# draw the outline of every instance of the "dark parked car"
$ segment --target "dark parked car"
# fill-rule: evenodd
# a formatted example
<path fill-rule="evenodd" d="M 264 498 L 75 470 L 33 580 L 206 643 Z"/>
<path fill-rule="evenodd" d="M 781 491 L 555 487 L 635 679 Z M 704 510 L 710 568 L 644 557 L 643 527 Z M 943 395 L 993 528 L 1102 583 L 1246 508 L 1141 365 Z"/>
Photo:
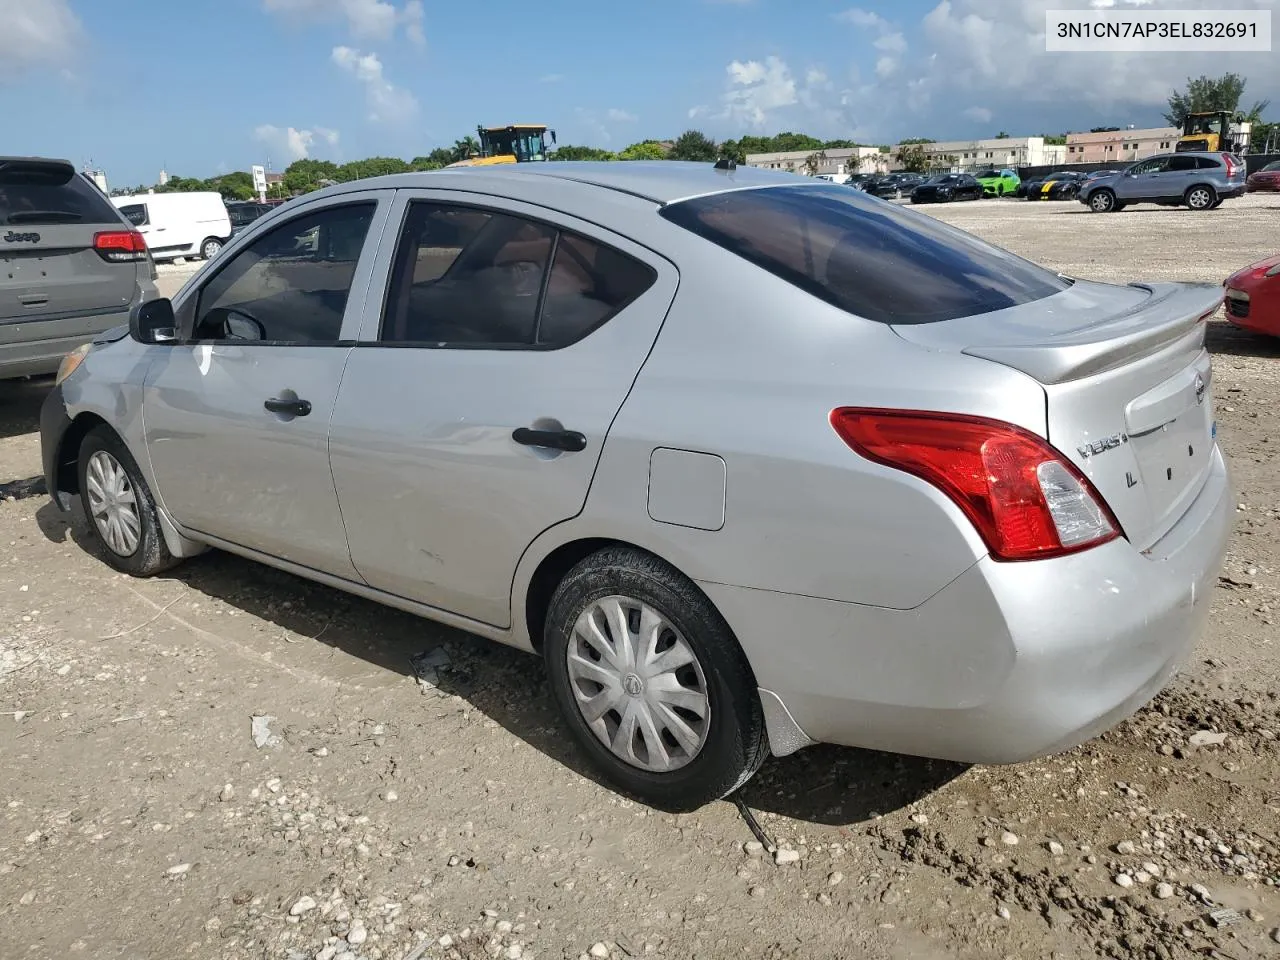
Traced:
<path fill-rule="evenodd" d="M 912 203 L 945 202 L 956 200 L 978 200 L 983 196 L 984 188 L 973 175 L 957 173 L 939 174 L 915 188 L 911 195 Z"/>
<path fill-rule="evenodd" d="M 911 196 L 914 189 L 926 181 L 925 176 L 909 173 L 898 173 L 887 175 L 868 182 L 864 187 L 865 191 L 875 196 L 888 199 L 900 199 Z"/>
<path fill-rule="evenodd" d="M 265 215 L 275 209 L 275 205 L 265 203 L 249 202 L 231 202 L 226 205 L 232 228 L 232 237 L 236 236 L 257 219 Z"/>
<path fill-rule="evenodd" d="M 1070 200 L 1075 199 L 1077 191 L 1085 181 L 1087 175 L 1078 171 L 1053 171 L 1022 182 L 1017 193 L 1019 197 L 1031 200 Z"/>

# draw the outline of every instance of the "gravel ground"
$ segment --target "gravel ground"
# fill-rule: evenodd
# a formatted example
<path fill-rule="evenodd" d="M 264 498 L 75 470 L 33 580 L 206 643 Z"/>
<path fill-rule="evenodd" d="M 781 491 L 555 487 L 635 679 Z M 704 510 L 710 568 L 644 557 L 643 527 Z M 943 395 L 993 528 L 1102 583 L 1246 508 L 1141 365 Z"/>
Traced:
<path fill-rule="evenodd" d="M 1280 343 L 1244 335 L 1218 321 L 1210 326 L 1221 441 L 1234 467 L 1239 519 L 1205 639 L 1181 677 L 1153 705 L 1102 738 L 1064 755 L 1011 768 L 969 767 L 825 746 L 768 763 L 742 793 L 770 843 L 763 849 L 731 801 L 674 817 L 624 800 L 595 782 L 554 716 L 537 660 L 227 555 L 207 555 L 151 582 L 118 576 L 86 549 L 83 522 L 68 525 L 25 480 L 38 474 L 38 383 L 0 383 L 0 504 L 0 956 L 16 958 L 199 958 L 307 960 L 632 957 L 1160 958 L 1280 956 L 1280 766 L 1275 613 L 1280 597 L 1275 418 L 1280 392 Z M 1152 208 L 1096 217 L 1077 204 L 988 201 L 923 209 L 1048 265 L 1086 278 L 1220 280 L 1237 267 L 1275 251 L 1280 199 L 1248 197 L 1206 214 Z"/>

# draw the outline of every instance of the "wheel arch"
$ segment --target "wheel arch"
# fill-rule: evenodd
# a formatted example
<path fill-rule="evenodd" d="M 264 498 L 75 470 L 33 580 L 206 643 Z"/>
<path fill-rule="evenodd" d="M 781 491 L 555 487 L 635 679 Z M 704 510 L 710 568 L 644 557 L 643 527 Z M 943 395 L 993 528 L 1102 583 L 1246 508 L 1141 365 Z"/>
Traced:
<path fill-rule="evenodd" d="M 75 417 L 61 438 L 54 461 L 56 473 L 54 478 L 55 490 L 50 491 L 51 496 L 56 490 L 73 495 L 79 495 L 78 459 L 81 445 L 90 431 L 99 426 L 106 426 L 114 431 L 103 417 L 91 412 L 82 412 Z"/>

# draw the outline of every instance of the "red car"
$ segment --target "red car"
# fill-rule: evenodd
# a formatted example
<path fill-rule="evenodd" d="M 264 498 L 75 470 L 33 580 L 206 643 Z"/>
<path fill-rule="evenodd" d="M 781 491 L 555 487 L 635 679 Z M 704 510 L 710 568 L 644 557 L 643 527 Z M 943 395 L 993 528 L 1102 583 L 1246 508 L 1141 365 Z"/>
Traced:
<path fill-rule="evenodd" d="M 1280 192 L 1280 161 L 1275 161 L 1268 164 L 1249 176 L 1246 181 L 1246 192 Z"/>
<path fill-rule="evenodd" d="M 1280 254 L 1249 266 L 1235 273 L 1224 282 L 1226 317 L 1234 325 L 1254 332 L 1280 337 Z"/>

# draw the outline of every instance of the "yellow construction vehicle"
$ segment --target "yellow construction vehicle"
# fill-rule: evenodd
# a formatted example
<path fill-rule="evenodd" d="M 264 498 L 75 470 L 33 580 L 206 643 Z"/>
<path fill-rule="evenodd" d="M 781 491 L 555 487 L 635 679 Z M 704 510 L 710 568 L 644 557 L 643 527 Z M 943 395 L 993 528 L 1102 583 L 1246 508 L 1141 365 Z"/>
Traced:
<path fill-rule="evenodd" d="M 479 154 L 450 164 L 450 167 L 478 166 L 522 162 L 547 161 L 547 140 L 548 134 L 552 145 L 556 143 L 555 131 L 542 124 L 515 124 L 505 126 L 491 127 L 477 126 L 480 145 Z"/>
<path fill-rule="evenodd" d="M 1232 121 L 1233 113 L 1226 111 L 1191 113 L 1185 118 L 1181 136 L 1176 146 L 1177 151 L 1227 152 L 1242 155 L 1247 148 L 1251 127 L 1250 123 L 1236 123 Z"/>

